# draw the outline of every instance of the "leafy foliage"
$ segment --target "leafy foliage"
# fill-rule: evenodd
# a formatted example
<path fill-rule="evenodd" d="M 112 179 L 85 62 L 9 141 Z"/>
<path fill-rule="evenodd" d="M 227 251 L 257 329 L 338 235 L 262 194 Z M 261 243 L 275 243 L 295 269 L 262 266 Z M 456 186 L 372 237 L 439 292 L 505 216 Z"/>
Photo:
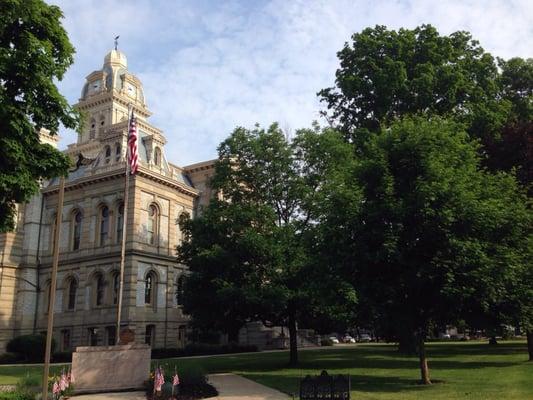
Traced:
<path fill-rule="evenodd" d="M 267 130 L 238 128 L 219 146 L 219 158 L 211 187 L 224 198 L 214 198 L 198 219 L 182 221 L 181 226 L 187 237 L 179 249 L 180 261 L 189 265 L 191 273 L 186 285 L 185 310 L 191 313 L 195 324 L 217 328 L 230 334 L 230 339 L 234 339 L 239 328 L 247 321 L 256 320 L 287 325 L 291 334 L 291 361 L 296 355 L 296 321 L 305 316 L 320 314 L 339 318 L 349 314 L 355 299 L 351 286 L 340 279 L 312 254 L 315 227 L 319 217 L 317 204 L 328 195 L 327 173 L 342 174 L 336 167 L 338 158 L 350 162 L 352 156 L 351 149 L 335 131 L 301 130 L 291 145 L 275 123 Z"/>
<path fill-rule="evenodd" d="M 362 189 L 362 201 L 347 203 L 342 207 L 330 208 L 324 228 L 323 248 L 338 265 L 357 290 L 363 308 L 368 307 L 395 328 L 398 336 L 407 333 L 424 339 L 431 323 L 442 324 L 452 323 L 462 317 L 472 321 L 476 316 L 489 315 L 502 308 L 517 292 L 512 282 L 529 279 L 524 270 L 529 269 L 532 214 L 525 196 L 519 191 L 515 178 L 504 173 L 492 174 L 481 169 L 476 144 L 470 141 L 466 132 L 456 123 L 435 117 L 428 120 L 419 117 L 405 119 L 371 137 L 361 149 L 358 166 L 353 176 L 353 183 Z M 527 299 L 522 291 L 522 302 Z"/>
<path fill-rule="evenodd" d="M 509 101 L 498 99 L 499 90 L 497 66 L 492 56 L 484 51 L 468 32 L 456 32 L 444 37 L 431 25 L 423 25 L 414 29 L 389 30 L 384 26 L 369 28 L 353 35 L 351 44 L 347 43 L 339 53 L 340 67 L 336 73 L 336 86 L 319 92 L 322 101 L 327 103 L 330 118 L 344 131 L 348 138 L 355 139 L 366 131 L 377 132 L 401 116 L 412 114 L 451 116 L 466 124 L 470 133 L 477 137 L 494 133 L 505 124 L 511 106 Z"/>
<path fill-rule="evenodd" d="M 40 0 L 7 0 L 2 2 L 0 16 L 0 217 L 0 231 L 6 231 L 14 228 L 14 219 L 15 203 L 23 203 L 38 191 L 40 178 L 49 178 L 67 173 L 69 159 L 50 145 L 40 143 L 38 132 L 43 127 L 55 135 L 61 122 L 67 128 L 76 128 L 78 119 L 77 114 L 68 104 L 55 85 L 54 80 L 61 80 L 67 68 L 72 64 L 74 50 L 60 21 L 62 14 L 58 7 L 48 5 Z"/>

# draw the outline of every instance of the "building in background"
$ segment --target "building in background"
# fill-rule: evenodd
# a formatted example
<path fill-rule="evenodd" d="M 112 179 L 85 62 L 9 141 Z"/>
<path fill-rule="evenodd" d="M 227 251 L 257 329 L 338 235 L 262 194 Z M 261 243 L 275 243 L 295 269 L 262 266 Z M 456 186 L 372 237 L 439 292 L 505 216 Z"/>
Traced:
<path fill-rule="evenodd" d="M 54 323 L 54 334 L 58 351 L 68 351 L 76 346 L 114 344 L 117 337 L 116 327 L 121 241 L 123 237 L 125 160 L 127 139 L 128 105 L 132 105 L 137 118 L 140 164 L 138 172 L 130 181 L 129 212 L 127 223 L 125 271 L 122 320 L 124 325 L 135 331 L 137 343 L 144 341 L 155 347 L 181 347 L 185 345 L 188 317 L 182 312 L 183 284 L 186 268 L 176 262 L 176 247 L 182 238 L 177 219 L 184 214 L 193 218 L 199 206 L 208 204 L 211 195 L 207 183 L 214 170 L 214 161 L 209 161 L 181 168 L 168 161 L 165 151 L 166 139 L 162 131 L 148 122 L 150 115 L 140 80 L 128 71 L 126 56 L 118 50 L 113 50 L 105 56 L 103 67 L 87 76 L 77 108 L 83 112 L 85 122 L 76 142 L 64 151 L 72 158 L 75 168 L 66 179 L 59 248 L 60 252 Z M 28 203 L 19 206 L 16 231 L 0 235 L 0 350 L 4 349 L 8 340 L 18 335 L 45 331 L 52 261 L 53 236 L 59 186 L 57 179 L 43 184 L 41 192 Z M 41 132 L 42 140 L 56 146 L 57 138 Z"/>

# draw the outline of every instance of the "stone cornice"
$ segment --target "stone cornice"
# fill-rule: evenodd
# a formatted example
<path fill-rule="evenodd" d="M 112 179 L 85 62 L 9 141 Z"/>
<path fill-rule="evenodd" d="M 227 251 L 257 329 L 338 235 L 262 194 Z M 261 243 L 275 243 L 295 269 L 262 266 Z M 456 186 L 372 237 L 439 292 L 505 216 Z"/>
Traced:
<path fill-rule="evenodd" d="M 199 196 L 199 191 L 183 183 L 152 171 L 144 166 L 140 165 L 136 176 L 143 177 L 172 188 L 180 192 L 193 197 Z M 65 191 L 72 191 L 96 183 L 116 179 L 123 178 L 125 174 L 124 168 L 117 168 L 109 171 L 79 178 L 74 181 L 65 183 Z M 59 184 L 42 189 L 42 194 L 56 194 L 59 190 Z M 120 165 L 124 165 L 122 162 Z"/>

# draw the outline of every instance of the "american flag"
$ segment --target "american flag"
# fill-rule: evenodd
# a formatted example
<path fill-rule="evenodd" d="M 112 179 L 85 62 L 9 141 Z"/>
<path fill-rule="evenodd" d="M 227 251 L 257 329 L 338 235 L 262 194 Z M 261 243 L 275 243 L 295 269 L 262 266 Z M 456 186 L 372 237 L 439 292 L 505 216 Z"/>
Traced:
<path fill-rule="evenodd" d="M 136 117 L 134 115 L 132 111 L 129 129 L 128 141 L 129 151 L 129 156 L 130 172 L 132 175 L 136 173 L 138 168 L 138 149 L 137 144 L 138 138 Z"/>
<path fill-rule="evenodd" d="M 164 384 L 164 373 L 161 367 L 158 367 L 155 374 L 154 383 L 154 392 L 160 392 L 163 384 Z"/>

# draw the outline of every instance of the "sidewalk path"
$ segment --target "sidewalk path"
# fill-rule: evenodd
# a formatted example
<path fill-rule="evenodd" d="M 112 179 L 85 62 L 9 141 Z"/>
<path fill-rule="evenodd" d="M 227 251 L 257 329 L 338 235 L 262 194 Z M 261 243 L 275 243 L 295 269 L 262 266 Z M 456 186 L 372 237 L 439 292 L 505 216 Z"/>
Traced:
<path fill-rule="evenodd" d="M 108 393 L 90 394 L 75 396 L 72 397 L 72 399 L 77 400 L 105 400 L 109 399 L 118 400 L 146 400 L 146 396 L 145 392 L 141 391 L 137 391 L 135 392 L 120 392 Z"/>
<path fill-rule="evenodd" d="M 288 400 L 289 396 L 283 393 L 237 375 L 229 373 L 225 373 L 223 374 L 215 374 L 209 375 L 209 382 L 218 390 L 219 394 L 218 399 L 223 400 Z"/>

